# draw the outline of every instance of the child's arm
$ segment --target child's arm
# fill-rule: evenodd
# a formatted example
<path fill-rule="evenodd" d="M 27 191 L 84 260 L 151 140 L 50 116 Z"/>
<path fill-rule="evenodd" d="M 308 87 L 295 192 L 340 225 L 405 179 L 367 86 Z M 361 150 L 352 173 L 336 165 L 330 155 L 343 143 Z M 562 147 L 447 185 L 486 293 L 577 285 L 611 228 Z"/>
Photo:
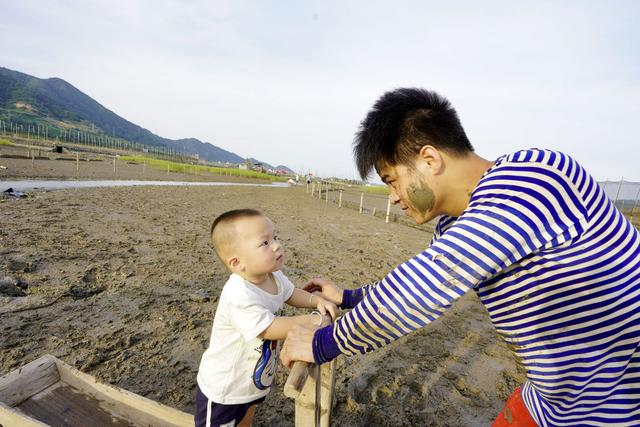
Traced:
<path fill-rule="evenodd" d="M 316 313 L 315 314 L 292 316 L 283 316 L 275 317 L 271 324 L 259 335 L 259 338 L 273 340 L 281 340 L 285 339 L 288 333 L 294 325 L 298 325 L 314 327 L 319 327 L 323 320 L 323 316 Z"/>
<path fill-rule="evenodd" d="M 292 294 L 286 302 L 289 305 L 299 308 L 316 308 L 323 315 L 329 313 L 334 320 L 337 316 L 338 312 L 337 306 L 333 303 L 299 288 L 295 288 Z"/>

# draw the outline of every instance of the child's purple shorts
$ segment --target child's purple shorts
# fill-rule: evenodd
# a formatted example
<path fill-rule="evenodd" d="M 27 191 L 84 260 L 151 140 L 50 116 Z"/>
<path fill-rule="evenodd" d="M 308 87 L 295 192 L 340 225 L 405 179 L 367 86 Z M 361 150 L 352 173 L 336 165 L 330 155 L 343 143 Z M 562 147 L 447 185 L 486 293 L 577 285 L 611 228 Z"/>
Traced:
<path fill-rule="evenodd" d="M 201 391 L 197 386 L 196 402 L 195 427 L 233 427 L 237 425 L 246 414 L 250 406 L 261 403 L 266 399 L 263 397 L 251 402 L 242 404 L 234 404 L 228 405 L 216 403 L 209 400 Z"/>

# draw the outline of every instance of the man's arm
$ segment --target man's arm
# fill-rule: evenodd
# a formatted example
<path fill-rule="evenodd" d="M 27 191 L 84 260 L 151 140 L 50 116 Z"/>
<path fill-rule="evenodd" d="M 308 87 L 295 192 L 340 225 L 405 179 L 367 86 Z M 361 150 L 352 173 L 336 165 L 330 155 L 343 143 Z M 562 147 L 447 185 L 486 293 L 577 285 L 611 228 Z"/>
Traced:
<path fill-rule="evenodd" d="M 304 291 L 312 292 L 327 300 L 332 302 L 342 309 L 352 309 L 363 300 L 365 296 L 375 288 L 380 283 L 367 284 L 355 289 L 342 289 L 330 280 L 325 278 L 313 278 L 306 283 L 303 287 Z M 457 218 L 442 216 L 435 227 L 433 236 L 428 246 L 431 246 L 441 236 L 442 232 L 448 228 Z"/>
<path fill-rule="evenodd" d="M 435 320 L 456 300 L 472 288 L 498 274 L 513 264 L 541 249 L 565 243 L 581 234 L 586 221 L 586 211 L 577 194 L 562 181 L 563 177 L 551 176 L 558 180 L 551 185 L 548 176 L 554 172 L 542 167 L 539 173 L 532 167 L 525 179 L 516 174 L 505 174 L 496 178 L 501 183 L 495 184 L 490 179 L 480 191 L 487 190 L 488 197 L 478 197 L 461 217 L 429 248 L 396 268 L 365 295 L 359 304 L 335 323 L 316 332 L 311 346 L 316 363 L 324 363 L 342 353 L 351 354 L 368 352 L 385 345 Z"/>

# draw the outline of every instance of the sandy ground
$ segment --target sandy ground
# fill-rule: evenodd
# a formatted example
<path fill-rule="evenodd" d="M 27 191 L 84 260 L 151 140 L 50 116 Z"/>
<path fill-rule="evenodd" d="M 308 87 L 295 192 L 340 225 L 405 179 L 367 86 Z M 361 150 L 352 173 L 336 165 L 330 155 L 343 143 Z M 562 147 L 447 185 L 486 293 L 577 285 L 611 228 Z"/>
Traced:
<path fill-rule="evenodd" d="M 273 219 L 286 248 L 286 273 L 297 285 L 314 276 L 326 276 L 349 288 L 378 280 L 398 264 L 426 246 L 431 234 L 399 223 L 384 224 L 385 220 L 312 198 L 301 188 L 213 187 L 129 187 L 54 191 L 0 202 L 0 290 L 0 372 L 5 373 L 49 353 L 99 379 L 188 412 L 194 411 L 195 378 L 200 357 L 207 345 L 218 295 L 228 275 L 209 245 L 207 235 L 213 217 L 231 208 L 258 207 Z M 487 426 L 497 414 L 509 393 L 524 380 L 523 372 L 495 332 L 486 313 L 472 293 L 461 300 L 441 320 L 372 354 L 339 358 L 333 425 L 342 426 Z M 258 410 L 254 426 L 293 426 L 294 404 L 281 393 L 287 371 L 281 367 L 274 389 Z M 0 159 L 0 163 L 15 171 L 17 159 Z M 49 176 L 64 176 L 65 172 L 53 166 Z M 68 162 L 49 160 L 51 165 L 62 165 Z"/>

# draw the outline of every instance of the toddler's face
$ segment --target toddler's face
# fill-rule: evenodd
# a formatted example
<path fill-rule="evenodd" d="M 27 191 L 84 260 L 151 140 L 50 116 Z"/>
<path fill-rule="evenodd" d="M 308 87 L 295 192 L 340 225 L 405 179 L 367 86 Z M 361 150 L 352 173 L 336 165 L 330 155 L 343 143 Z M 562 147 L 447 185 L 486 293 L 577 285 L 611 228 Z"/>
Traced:
<path fill-rule="evenodd" d="M 236 256 L 244 266 L 246 274 L 255 275 L 268 273 L 280 270 L 284 263 L 284 251 L 282 246 L 275 233 L 274 226 L 270 219 L 264 216 L 251 217 L 245 218 L 236 223 L 238 239 L 236 243 Z"/>

